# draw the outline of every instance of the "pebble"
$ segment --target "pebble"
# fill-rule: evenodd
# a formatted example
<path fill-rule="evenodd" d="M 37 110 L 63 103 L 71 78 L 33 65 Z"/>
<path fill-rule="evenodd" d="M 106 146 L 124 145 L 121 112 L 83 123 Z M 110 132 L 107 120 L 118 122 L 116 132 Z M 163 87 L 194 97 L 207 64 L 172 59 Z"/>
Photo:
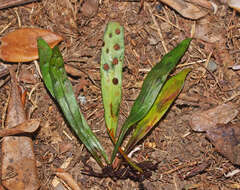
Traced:
<path fill-rule="evenodd" d="M 215 72 L 217 70 L 217 66 L 216 62 L 212 59 L 211 58 L 208 64 L 207 69 L 212 72 Z"/>

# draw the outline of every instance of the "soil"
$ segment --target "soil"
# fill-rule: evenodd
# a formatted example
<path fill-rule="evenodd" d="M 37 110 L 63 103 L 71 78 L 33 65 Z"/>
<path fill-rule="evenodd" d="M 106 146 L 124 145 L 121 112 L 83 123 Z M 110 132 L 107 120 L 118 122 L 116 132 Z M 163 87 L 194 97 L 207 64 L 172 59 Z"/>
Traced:
<path fill-rule="evenodd" d="M 183 90 L 166 115 L 146 138 L 138 144 L 138 151 L 134 153 L 133 160 L 139 162 L 150 161 L 154 167 L 151 177 L 140 182 L 129 177 L 124 179 L 105 177 L 101 178 L 85 175 L 89 165 L 97 173 L 101 173 L 101 170 L 82 144 L 77 138 L 64 119 L 62 113 L 46 89 L 33 63 L 18 64 L 18 72 L 27 71 L 34 76 L 33 84 L 22 81 L 21 85 L 30 95 L 26 105 L 26 109 L 30 118 L 37 118 L 41 120 L 41 128 L 33 137 L 39 177 L 41 182 L 41 189 L 58 189 L 52 184 L 55 179 L 54 169 L 66 165 L 65 169 L 85 189 L 111 189 L 115 190 L 122 189 L 130 190 L 135 189 L 155 190 L 180 189 L 230 189 L 240 187 L 239 173 L 227 179 L 226 174 L 238 168 L 217 152 L 212 144 L 206 139 L 205 134 L 192 131 L 189 122 L 192 113 L 201 110 L 206 110 L 222 103 L 229 102 L 239 107 L 240 71 L 234 71 L 229 68 L 235 63 L 239 63 L 240 57 L 239 25 L 240 15 L 231 9 L 217 1 L 219 8 L 215 15 L 211 10 L 207 16 L 213 29 L 209 31 L 217 36 L 222 35 L 221 44 L 211 43 L 198 39 L 193 40 L 188 51 L 173 74 L 186 67 L 191 67 L 192 71 L 188 76 Z M 101 97 L 99 64 L 104 30 L 108 21 L 119 21 L 125 28 L 125 61 L 123 69 L 123 94 L 120 113 L 120 126 L 124 122 L 130 111 L 131 107 L 139 92 L 144 78 L 153 65 L 166 53 L 162 43 L 165 43 L 168 51 L 174 48 L 183 39 L 191 36 L 191 29 L 197 22 L 184 18 L 173 10 L 157 1 L 146 1 L 144 7 L 139 11 L 141 4 L 137 2 L 99 1 L 99 8 L 94 7 L 89 14 L 82 5 L 82 1 L 68 0 L 61 1 L 49 0 L 43 0 L 38 2 L 12 8 L 0 10 L 0 37 L 20 27 L 38 27 L 48 29 L 61 35 L 64 39 L 59 46 L 64 58 L 65 63 L 75 67 L 82 73 L 81 77 L 68 76 L 73 85 L 75 93 L 82 111 L 89 124 L 110 156 L 112 149 L 112 144 L 107 134 L 104 121 L 104 112 Z M 9 94 L 10 82 L 8 82 L 0 88 L 0 114 L 3 115 Z M 212 52 L 211 60 L 218 68 L 214 71 L 206 68 L 206 60 Z M 240 122 L 240 114 L 231 122 L 236 123 Z"/>

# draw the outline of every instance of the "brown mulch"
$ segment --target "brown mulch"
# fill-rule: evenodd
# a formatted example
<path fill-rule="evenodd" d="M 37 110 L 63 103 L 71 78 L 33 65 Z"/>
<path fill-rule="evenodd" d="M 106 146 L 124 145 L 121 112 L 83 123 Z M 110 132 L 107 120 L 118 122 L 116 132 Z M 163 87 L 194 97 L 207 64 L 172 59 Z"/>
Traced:
<path fill-rule="evenodd" d="M 99 174 L 101 171 L 84 147 L 67 125 L 61 113 L 53 100 L 47 92 L 33 63 L 18 64 L 18 72 L 27 71 L 36 78 L 33 84 L 22 82 L 22 87 L 27 90 L 31 97 L 26 105 L 29 117 L 41 119 L 41 129 L 34 136 L 34 148 L 37 161 L 38 173 L 41 183 L 41 189 L 56 189 L 53 185 L 55 168 L 64 168 L 85 189 L 144 189 L 149 190 L 162 189 L 229 189 L 240 186 L 239 173 L 229 178 L 224 176 L 238 167 L 215 151 L 214 146 L 205 138 L 205 134 L 193 132 L 190 127 L 189 122 L 192 113 L 201 110 L 206 110 L 222 103 L 230 102 L 238 107 L 240 103 L 240 71 L 234 71 L 230 69 L 233 63 L 239 63 L 240 59 L 239 23 L 240 15 L 229 8 L 216 1 L 219 8 L 216 14 L 210 11 L 207 16 L 214 33 L 223 36 L 221 43 L 211 44 L 202 40 L 194 39 L 188 51 L 177 68 L 176 72 L 187 66 L 193 68 L 187 79 L 184 89 L 167 114 L 157 125 L 150 135 L 139 144 L 140 150 L 135 153 L 133 159 L 138 162 L 149 161 L 157 165 L 151 177 L 141 182 L 137 182 L 129 178 L 120 180 L 113 180 L 109 178 L 90 177 L 81 172 L 87 170 L 86 165 L 90 166 Z M 108 21 L 118 21 L 125 27 L 125 61 L 123 69 L 123 96 L 120 113 L 120 126 L 124 121 L 129 113 L 131 107 L 139 92 L 143 80 L 147 73 L 158 60 L 166 53 L 163 44 L 169 52 L 173 47 L 183 39 L 191 36 L 191 29 L 198 22 L 184 18 L 168 7 L 161 4 L 157 1 L 147 1 L 139 13 L 140 3 L 136 2 L 101 1 L 96 14 L 79 11 L 82 1 L 68 0 L 60 1 L 45 0 L 21 6 L 0 10 L 0 37 L 20 27 L 38 27 L 48 29 L 62 35 L 65 40 L 59 45 L 66 64 L 72 65 L 83 74 L 79 77 L 70 77 L 78 100 L 82 110 L 88 122 L 110 155 L 112 144 L 107 135 L 104 122 L 104 112 L 101 100 L 100 77 L 99 64 L 104 30 Z M 10 83 L 8 82 L 0 88 L 0 115 L 4 115 L 5 105 L 9 95 Z M 216 72 L 206 68 L 207 60 L 211 53 L 211 61 L 217 64 Z M 240 123 L 239 114 L 231 123 Z"/>

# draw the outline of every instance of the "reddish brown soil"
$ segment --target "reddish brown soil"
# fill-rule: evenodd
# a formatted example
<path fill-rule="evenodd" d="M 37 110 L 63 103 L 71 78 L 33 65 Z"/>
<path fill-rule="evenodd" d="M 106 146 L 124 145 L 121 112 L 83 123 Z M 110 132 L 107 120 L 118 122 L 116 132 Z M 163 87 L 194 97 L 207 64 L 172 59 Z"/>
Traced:
<path fill-rule="evenodd" d="M 156 171 L 152 173 L 152 177 L 140 183 L 129 179 L 112 181 L 109 177 L 100 179 L 84 175 L 80 172 L 85 169 L 86 163 L 92 166 L 97 173 L 101 171 L 84 147 L 71 130 L 64 119 L 62 114 L 51 97 L 47 92 L 33 63 L 19 64 L 19 71 L 26 70 L 33 74 L 37 82 L 33 84 L 22 83 L 22 87 L 29 92 L 34 88 L 33 94 L 27 104 L 26 108 L 31 118 L 39 118 L 41 122 L 41 128 L 34 136 L 34 145 L 37 162 L 39 177 L 41 181 L 41 189 L 53 189 L 54 168 L 59 168 L 64 163 L 68 163 L 66 170 L 86 189 L 123 189 L 127 190 L 140 189 L 152 190 L 175 189 L 230 189 L 235 185 L 240 187 L 240 179 L 238 174 L 226 179 L 225 174 L 238 168 L 215 151 L 214 146 L 205 138 L 205 134 L 193 132 L 190 127 L 188 122 L 193 112 L 204 110 L 225 102 L 230 102 L 239 107 L 240 71 L 233 71 L 227 68 L 232 65 L 223 61 L 228 55 L 235 63 L 239 63 L 240 57 L 239 49 L 240 45 L 238 25 L 240 19 L 239 15 L 218 2 L 219 9 L 216 15 L 209 11 L 208 19 L 212 21 L 213 31 L 217 35 L 221 34 L 223 38 L 221 45 L 207 43 L 198 39 L 194 39 L 189 50 L 182 60 L 182 63 L 193 63 L 188 65 L 193 69 L 189 75 L 182 93 L 165 116 L 147 138 L 139 144 L 140 150 L 134 154 L 133 159 L 138 162 L 148 160 L 154 163 L 159 163 Z M 143 80 L 147 73 L 152 67 L 165 53 L 160 35 L 156 29 L 160 27 L 167 49 L 171 50 L 183 39 L 190 36 L 191 29 L 195 21 L 184 18 L 165 5 L 159 11 L 155 7 L 160 3 L 155 1 L 147 2 L 150 7 L 146 5 L 138 15 L 140 2 L 130 2 L 102 1 L 96 14 L 91 17 L 84 16 L 79 9 L 80 2 L 76 1 L 76 12 L 66 5 L 66 1 L 43 0 L 43 1 L 4 10 L 0 10 L 0 31 L 5 28 L 0 37 L 20 27 L 38 27 L 51 30 L 63 36 L 65 40 L 59 45 L 66 64 L 72 65 L 82 73 L 81 77 L 69 77 L 74 87 L 76 97 L 85 97 L 87 102 L 79 104 L 88 122 L 110 155 L 112 144 L 108 137 L 105 127 L 103 106 L 101 100 L 100 77 L 99 65 L 103 34 L 107 22 L 112 20 L 120 22 L 125 27 L 125 61 L 123 71 L 123 97 L 120 114 L 120 126 L 128 115 L 132 104 L 139 92 Z M 4 107 L 9 95 L 9 82 L 0 88 L 0 115 L 4 114 Z M 217 65 L 217 70 L 213 73 L 205 69 L 205 62 L 198 63 L 199 60 L 205 60 L 212 51 L 212 59 Z M 202 167 L 203 171 L 187 178 L 188 172 Z M 152 19 L 149 8 L 155 16 L 156 24 Z M 240 116 L 238 116 L 232 123 L 240 122 Z M 186 66 L 180 65 L 175 72 Z"/>

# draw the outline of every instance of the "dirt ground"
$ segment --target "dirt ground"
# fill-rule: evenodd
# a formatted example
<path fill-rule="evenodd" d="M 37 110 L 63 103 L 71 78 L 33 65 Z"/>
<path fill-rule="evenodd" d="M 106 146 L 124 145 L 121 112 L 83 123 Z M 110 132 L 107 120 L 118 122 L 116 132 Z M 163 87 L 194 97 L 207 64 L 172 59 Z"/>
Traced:
<path fill-rule="evenodd" d="M 23 80 L 20 85 L 31 94 L 26 107 L 29 117 L 41 119 L 41 128 L 33 137 L 39 177 L 41 181 L 41 190 L 53 189 L 54 174 L 54 168 L 61 168 L 65 163 L 66 169 L 84 189 L 111 189 L 115 190 L 122 189 L 130 190 L 137 189 L 153 190 L 190 189 L 207 189 L 218 190 L 240 188 L 240 180 L 239 173 L 228 179 L 225 175 L 229 172 L 239 168 L 215 151 L 214 147 L 205 137 L 205 133 L 192 132 L 189 122 L 192 113 L 201 110 L 205 110 L 228 101 L 239 107 L 240 83 L 240 71 L 234 71 L 229 68 L 234 64 L 239 63 L 240 55 L 240 33 L 239 29 L 240 15 L 217 1 L 216 3 L 219 7 L 216 15 L 211 10 L 206 17 L 210 36 L 222 39 L 217 43 L 212 43 L 198 39 L 193 40 L 188 51 L 174 72 L 186 67 L 194 68 L 188 76 L 183 91 L 165 116 L 147 138 L 138 145 L 139 149 L 134 155 L 133 159 L 138 162 L 148 160 L 159 165 L 150 178 L 141 182 L 135 182 L 129 179 L 115 181 L 109 178 L 100 179 L 82 174 L 86 163 L 92 166 L 94 170 L 100 172 L 100 170 L 83 145 L 76 137 L 65 121 L 61 112 L 47 91 L 33 63 L 18 64 L 18 73 L 27 72 L 34 77 L 35 82 L 31 84 Z M 125 60 L 123 70 L 123 96 L 120 113 L 120 125 L 126 119 L 131 107 L 139 92 L 143 80 L 147 73 L 152 67 L 166 53 L 163 47 L 164 42 L 168 51 L 175 47 L 178 42 L 187 37 L 191 37 L 191 29 L 199 22 L 184 18 L 173 10 L 157 1 L 147 1 L 139 14 L 140 2 L 133 2 L 101 1 L 97 10 L 88 11 L 83 9 L 79 11 L 80 1 L 69 1 L 44 0 L 34 3 L 0 11 L 0 37 L 20 27 L 38 27 L 48 29 L 61 35 L 64 39 L 60 46 L 66 64 L 72 65 L 82 73 L 82 77 L 70 77 L 78 100 L 82 110 L 89 124 L 97 135 L 110 155 L 113 146 L 107 135 L 104 120 L 104 112 L 101 97 L 99 64 L 104 30 L 108 21 L 118 21 L 125 27 Z M 0 115 L 4 114 L 5 104 L 9 95 L 10 81 L 0 88 Z M 216 66 L 216 70 L 206 69 L 206 62 L 211 55 L 210 63 Z M 195 175 L 186 177 L 190 171 L 201 169 Z M 240 122 L 239 114 L 231 123 L 236 123 Z"/>

